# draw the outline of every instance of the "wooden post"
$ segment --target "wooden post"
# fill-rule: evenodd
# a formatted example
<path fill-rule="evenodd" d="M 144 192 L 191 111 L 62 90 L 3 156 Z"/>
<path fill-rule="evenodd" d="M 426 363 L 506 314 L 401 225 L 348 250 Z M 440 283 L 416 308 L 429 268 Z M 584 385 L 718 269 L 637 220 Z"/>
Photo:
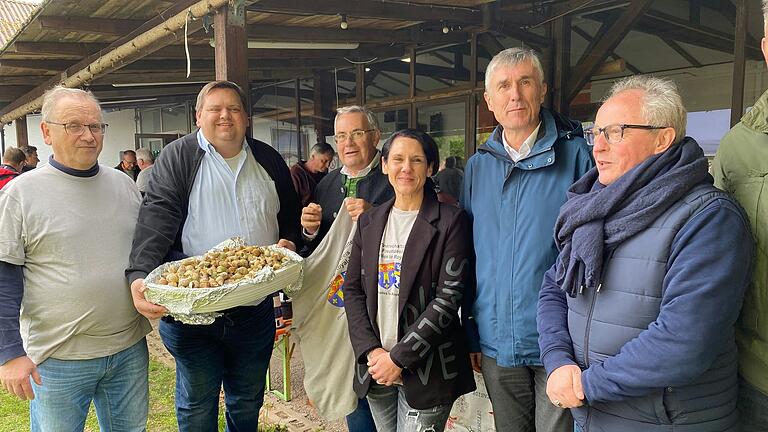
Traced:
<path fill-rule="evenodd" d="M 466 105 L 467 115 L 467 121 L 466 125 L 467 131 L 465 145 L 465 151 L 464 160 L 466 161 L 475 151 L 476 147 L 477 125 L 477 93 L 473 91 L 469 94 Z M 470 55 L 471 59 L 469 68 L 470 72 L 470 88 L 473 89 L 477 87 L 477 70 L 478 66 L 477 59 L 478 52 L 477 47 L 477 34 L 473 32 L 471 36 L 470 47 Z"/>
<path fill-rule="evenodd" d="M 356 105 L 363 105 L 366 99 L 365 94 L 365 64 L 358 64 L 356 67 Z"/>
<path fill-rule="evenodd" d="M 314 74 L 314 95 L 314 103 L 313 110 L 314 116 L 313 121 L 318 143 L 325 142 L 325 137 L 333 134 L 333 121 L 335 114 L 333 110 L 334 100 L 334 90 L 335 82 L 331 73 L 327 71 L 316 71 Z"/>
<path fill-rule="evenodd" d="M 243 0 L 237 0 L 217 10 L 214 17 L 215 57 L 215 71 L 217 80 L 227 80 L 238 84 L 247 95 L 248 105 L 246 109 L 250 116 L 251 109 L 250 102 L 250 91 L 248 73 L 248 58 L 247 39 L 245 23 L 245 6 Z"/>
<path fill-rule="evenodd" d="M 553 37 L 555 46 L 553 68 L 550 72 L 553 85 L 549 90 L 552 95 L 553 109 L 557 112 L 567 115 L 569 110 L 567 88 L 570 69 L 571 43 L 571 21 L 569 17 L 562 17 L 554 22 Z"/>
<path fill-rule="evenodd" d="M 16 140 L 16 147 L 26 146 L 29 144 L 28 139 L 28 132 L 27 125 L 26 116 L 22 116 L 15 120 Z"/>
<path fill-rule="evenodd" d="M 731 127 L 739 122 L 743 114 L 746 49 L 747 23 L 747 1 L 737 2 L 735 33 L 734 34 L 734 55 L 731 112 Z"/>

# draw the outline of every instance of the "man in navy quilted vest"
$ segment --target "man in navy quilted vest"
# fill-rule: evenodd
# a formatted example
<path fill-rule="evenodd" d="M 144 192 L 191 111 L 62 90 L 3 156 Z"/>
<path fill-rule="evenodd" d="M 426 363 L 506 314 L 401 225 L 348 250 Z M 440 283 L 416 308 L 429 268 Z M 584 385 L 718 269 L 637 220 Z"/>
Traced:
<path fill-rule="evenodd" d="M 548 373 L 547 395 L 555 406 L 570 408 L 576 422 L 584 431 L 658 432 L 663 431 L 718 432 L 737 430 L 737 369 L 734 327 L 751 274 L 753 245 L 747 218 L 731 197 L 713 187 L 706 157 L 694 139 L 685 136 L 686 113 L 675 85 L 669 80 L 647 76 L 634 76 L 616 82 L 598 113 L 594 127 L 587 134 L 597 166 L 571 187 L 554 229 L 560 255 L 545 276 L 539 299 L 537 320 L 542 361 Z"/>

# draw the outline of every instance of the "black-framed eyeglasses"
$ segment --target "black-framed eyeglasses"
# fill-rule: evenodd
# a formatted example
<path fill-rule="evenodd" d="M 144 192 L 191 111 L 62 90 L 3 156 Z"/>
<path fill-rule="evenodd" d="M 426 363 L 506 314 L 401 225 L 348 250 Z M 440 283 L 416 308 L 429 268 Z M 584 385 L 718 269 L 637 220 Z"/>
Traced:
<path fill-rule="evenodd" d="M 594 146 L 596 138 L 599 134 L 603 134 L 609 144 L 616 144 L 622 141 L 625 128 L 626 129 L 633 129 L 654 130 L 665 129 L 669 126 L 658 126 L 631 124 L 611 124 L 601 128 L 597 127 L 585 130 L 585 139 L 590 146 Z"/>
<path fill-rule="evenodd" d="M 375 130 L 376 129 L 372 129 L 362 130 L 355 130 L 350 133 L 339 133 L 334 136 L 334 140 L 337 144 L 351 138 L 352 140 L 356 141 L 360 141 L 366 134 Z"/>
<path fill-rule="evenodd" d="M 70 135 L 77 136 L 81 136 L 85 131 L 87 127 L 93 135 L 103 135 L 109 125 L 105 123 L 83 124 L 75 123 L 66 123 L 44 122 L 48 124 L 60 125 L 64 127 L 66 133 Z"/>

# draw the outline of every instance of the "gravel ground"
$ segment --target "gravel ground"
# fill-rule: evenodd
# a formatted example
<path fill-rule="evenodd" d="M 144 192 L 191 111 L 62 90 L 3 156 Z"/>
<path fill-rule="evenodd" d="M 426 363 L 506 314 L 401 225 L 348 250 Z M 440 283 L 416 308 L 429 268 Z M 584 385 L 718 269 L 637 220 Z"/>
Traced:
<path fill-rule="evenodd" d="M 303 432 L 318 431 L 341 432 L 346 431 L 346 427 L 343 421 L 327 421 L 320 417 L 310 405 L 302 384 L 304 373 L 304 367 L 297 343 L 291 358 L 291 385 L 292 401 L 286 402 L 269 392 L 265 398 L 265 406 L 261 413 L 266 416 L 271 423 L 277 423 L 288 426 L 290 432 Z M 150 354 L 153 358 L 173 368 L 175 364 L 173 357 L 169 354 L 163 345 L 157 330 L 157 322 L 153 322 L 153 330 L 147 337 Z M 272 387 L 282 389 L 283 382 L 282 371 L 282 353 L 276 350 L 273 354 L 271 364 Z"/>

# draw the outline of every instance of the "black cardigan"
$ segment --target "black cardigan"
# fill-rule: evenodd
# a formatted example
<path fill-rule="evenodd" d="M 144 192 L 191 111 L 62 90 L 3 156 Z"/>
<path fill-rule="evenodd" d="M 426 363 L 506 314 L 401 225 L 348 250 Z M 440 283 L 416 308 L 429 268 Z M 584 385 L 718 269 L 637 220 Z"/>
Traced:
<path fill-rule="evenodd" d="M 136 279 L 144 277 L 160 264 L 184 255 L 181 240 L 182 229 L 188 214 L 189 196 L 205 152 L 199 146 L 196 131 L 171 143 L 164 148 L 151 171 L 147 188 L 139 213 L 126 275 L 130 284 Z M 299 227 L 300 213 L 299 205 L 288 167 L 279 153 L 265 143 L 246 137 L 248 144 L 255 159 L 266 171 L 275 184 L 280 203 L 280 209 L 277 216 L 280 238 L 291 240 L 299 247 L 301 243 Z"/>

